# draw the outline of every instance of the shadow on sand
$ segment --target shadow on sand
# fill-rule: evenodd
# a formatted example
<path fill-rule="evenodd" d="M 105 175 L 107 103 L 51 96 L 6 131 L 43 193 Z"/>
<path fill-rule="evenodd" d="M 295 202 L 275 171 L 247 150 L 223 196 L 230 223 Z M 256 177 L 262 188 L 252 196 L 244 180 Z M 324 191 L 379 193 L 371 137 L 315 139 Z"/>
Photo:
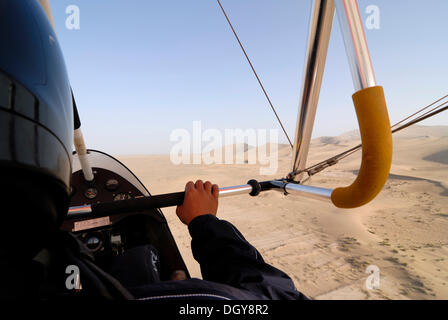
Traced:
<path fill-rule="evenodd" d="M 422 159 L 425 160 L 435 162 L 448 165 L 448 149 L 437 153 L 435 153 L 424 158 Z"/>

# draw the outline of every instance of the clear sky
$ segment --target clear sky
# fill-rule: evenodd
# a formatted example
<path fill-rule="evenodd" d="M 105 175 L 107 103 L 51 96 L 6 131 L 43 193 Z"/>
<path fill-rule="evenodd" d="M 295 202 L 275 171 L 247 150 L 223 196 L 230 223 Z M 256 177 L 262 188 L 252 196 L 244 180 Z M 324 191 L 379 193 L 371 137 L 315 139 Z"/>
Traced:
<path fill-rule="evenodd" d="M 80 113 L 84 134 L 88 147 L 115 154 L 147 154 L 168 153 L 173 143 L 168 140 L 173 129 L 182 128 L 192 131 L 193 120 L 201 120 L 204 129 L 247 128 L 279 128 L 275 119 L 215 0 L 50 0 L 57 30 Z M 395 122 L 448 93 L 448 43 L 446 33 L 448 29 L 448 0 L 358 0 L 363 21 L 367 16 L 365 9 L 369 4 L 380 7 L 380 30 L 365 30 L 378 83 L 384 86 L 389 106 L 391 121 Z M 221 0 L 225 7 L 289 134 L 292 138 L 296 123 L 312 0 Z M 358 128 L 351 99 L 354 90 L 338 23 L 335 19 L 313 137 L 336 135 Z M 68 30 L 65 26 L 67 15 L 65 11 L 68 5 L 77 5 L 80 10 L 80 30 Z M 425 121 L 424 125 L 448 125 L 448 114 L 443 114 L 432 120 Z M 280 142 L 286 142 L 282 135 Z"/>

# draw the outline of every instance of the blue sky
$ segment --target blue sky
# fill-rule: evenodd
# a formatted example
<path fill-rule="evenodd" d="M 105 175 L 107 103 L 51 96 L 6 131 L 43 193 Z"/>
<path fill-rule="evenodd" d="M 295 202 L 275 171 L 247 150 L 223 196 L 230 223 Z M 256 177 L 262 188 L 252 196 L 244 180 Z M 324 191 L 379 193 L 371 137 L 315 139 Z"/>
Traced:
<path fill-rule="evenodd" d="M 215 0 L 163 0 L 51 0 L 53 15 L 82 120 L 84 134 L 88 147 L 115 154 L 149 154 L 168 153 L 173 143 L 169 141 L 169 135 L 175 128 L 184 128 L 191 131 L 194 120 L 201 120 L 204 129 L 247 128 L 279 128 L 275 119 Z M 378 83 L 384 86 L 389 107 L 391 121 L 395 122 L 423 106 L 448 93 L 448 45 L 446 34 L 448 27 L 448 0 L 358 0 L 363 20 L 367 17 L 365 10 L 368 5 L 377 5 L 380 9 L 380 30 L 365 30 Z M 225 7 L 290 136 L 294 133 L 298 108 L 312 0 L 221 0 Z M 355 129 L 357 125 L 351 98 L 354 90 L 339 26 L 335 19 L 313 137 L 335 135 Z M 70 4 L 80 7 L 80 30 L 69 30 L 65 27 L 66 9 Z M 425 121 L 425 125 L 448 125 L 448 115 L 444 114 L 432 120 Z M 282 135 L 280 142 L 286 142 Z"/>

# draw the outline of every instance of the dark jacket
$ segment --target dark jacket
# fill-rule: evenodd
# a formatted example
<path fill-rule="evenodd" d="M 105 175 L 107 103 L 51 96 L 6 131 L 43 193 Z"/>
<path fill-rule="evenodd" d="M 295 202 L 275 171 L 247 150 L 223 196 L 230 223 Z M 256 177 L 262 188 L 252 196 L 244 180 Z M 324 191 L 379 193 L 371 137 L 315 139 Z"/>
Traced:
<path fill-rule="evenodd" d="M 205 215 L 195 218 L 189 225 L 189 231 L 192 238 L 192 249 L 194 257 L 200 264 L 202 276 L 204 280 L 192 279 L 177 281 L 160 282 L 144 286 L 128 288 L 135 298 L 144 300 L 165 299 L 257 299 L 307 299 L 304 295 L 297 291 L 290 277 L 281 271 L 264 262 L 261 255 L 243 236 L 231 223 L 219 219 L 212 215 Z"/>

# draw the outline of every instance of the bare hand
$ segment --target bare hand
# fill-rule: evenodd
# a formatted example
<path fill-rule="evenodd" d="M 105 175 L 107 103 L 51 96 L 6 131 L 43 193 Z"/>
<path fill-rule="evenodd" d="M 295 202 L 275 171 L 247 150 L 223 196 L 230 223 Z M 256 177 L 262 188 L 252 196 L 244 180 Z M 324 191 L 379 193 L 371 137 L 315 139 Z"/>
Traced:
<path fill-rule="evenodd" d="M 176 212 L 177 215 L 182 222 L 187 225 L 195 218 L 202 215 L 212 214 L 216 216 L 217 212 L 218 204 L 219 187 L 215 184 L 212 185 L 208 180 L 204 184 L 201 180 L 197 180 L 195 184 L 191 181 L 186 184 L 184 201 L 182 205 L 177 207 Z"/>

